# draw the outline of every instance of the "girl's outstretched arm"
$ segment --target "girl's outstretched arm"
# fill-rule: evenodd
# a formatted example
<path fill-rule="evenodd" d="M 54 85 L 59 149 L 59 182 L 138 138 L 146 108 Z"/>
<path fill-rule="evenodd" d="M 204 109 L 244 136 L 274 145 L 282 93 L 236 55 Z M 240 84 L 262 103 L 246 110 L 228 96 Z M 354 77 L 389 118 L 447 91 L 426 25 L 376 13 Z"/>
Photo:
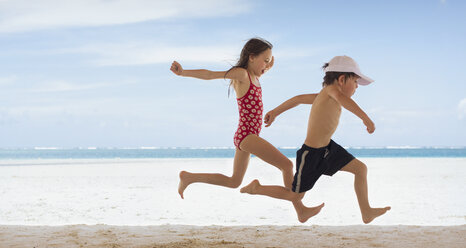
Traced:
<path fill-rule="evenodd" d="M 245 69 L 241 68 L 234 68 L 229 71 L 212 71 L 204 69 L 190 70 L 184 70 L 180 64 L 176 61 L 174 61 L 171 66 L 170 70 L 177 75 L 182 76 L 188 77 L 192 77 L 205 80 L 218 79 L 226 78 L 241 81 L 247 81 L 248 79 L 247 73 Z"/>
<path fill-rule="evenodd" d="M 264 121 L 266 125 L 266 127 L 270 126 L 276 117 L 284 112 L 301 104 L 312 104 L 317 96 L 319 94 L 306 94 L 302 95 L 299 95 L 289 99 L 274 109 L 268 112 L 265 116 Z"/>

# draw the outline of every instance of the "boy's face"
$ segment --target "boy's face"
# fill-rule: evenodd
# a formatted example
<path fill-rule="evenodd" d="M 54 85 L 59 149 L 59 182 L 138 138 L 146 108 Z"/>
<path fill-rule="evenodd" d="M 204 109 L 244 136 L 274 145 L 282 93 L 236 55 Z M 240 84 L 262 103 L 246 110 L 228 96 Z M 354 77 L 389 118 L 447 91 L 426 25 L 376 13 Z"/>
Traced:
<path fill-rule="evenodd" d="M 341 89 L 344 94 L 349 97 L 353 96 L 358 86 L 357 79 L 358 81 L 359 77 L 349 77 L 344 80 L 343 84 L 341 84 Z"/>

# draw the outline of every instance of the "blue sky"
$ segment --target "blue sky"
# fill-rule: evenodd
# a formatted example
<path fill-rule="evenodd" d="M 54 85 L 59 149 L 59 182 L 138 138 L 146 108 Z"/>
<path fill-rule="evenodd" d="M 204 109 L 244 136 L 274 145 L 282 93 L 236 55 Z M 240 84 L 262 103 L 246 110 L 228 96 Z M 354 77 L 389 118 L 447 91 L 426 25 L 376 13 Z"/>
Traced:
<path fill-rule="evenodd" d="M 258 36 L 268 40 L 274 45 L 275 67 L 261 78 L 265 111 L 271 110 L 285 100 L 298 94 L 319 92 L 323 75 L 320 67 L 335 55 L 352 56 L 359 64 L 363 73 L 376 80 L 372 85 L 359 88 L 354 98 L 375 122 L 377 130 L 370 136 L 361 121 L 350 113 L 344 112 L 334 139 L 343 146 L 466 146 L 466 17 L 466 2 L 449 0 L 399 1 L 283 1 L 208 0 L 192 1 L 120 1 L 94 0 L 72 1 L 45 0 L 41 1 L 3 0 L 0 4 L 0 147 L 233 147 L 233 136 L 237 126 L 237 107 L 233 95 L 227 98 L 228 82 L 223 80 L 206 81 L 177 77 L 169 71 L 171 61 L 177 60 L 186 68 L 201 68 L 226 71 L 235 62 L 246 39 Z M 300 106 L 285 113 L 269 128 L 263 127 L 262 136 L 278 147 L 300 146 L 304 140 L 310 106 Z"/>

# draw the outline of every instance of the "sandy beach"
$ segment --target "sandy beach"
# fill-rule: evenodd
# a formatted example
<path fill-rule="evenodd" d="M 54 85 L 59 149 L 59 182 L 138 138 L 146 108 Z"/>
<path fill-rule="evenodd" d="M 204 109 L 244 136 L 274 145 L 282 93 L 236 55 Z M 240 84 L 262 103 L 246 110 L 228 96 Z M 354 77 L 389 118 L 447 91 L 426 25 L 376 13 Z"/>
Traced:
<path fill-rule="evenodd" d="M 15 247 L 151 247 L 316 247 L 466 247 L 466 207 L 464 178 L 466 174 L 466 158 L 366 158 L 362 160 L 369 166 L 369 192 L 371 203 L 375 206 L 391 206 L 392 210 L 367 225 L 363 225 L 353 188 L 353 177 L 348 173 L 338 173 L 333 177 L 323 177 L 303 201 L 308 207 L 325 202 L 325 206 L 321 212 L 304 224 L 298 223 L 292 205 L 285 201 L 239 193 L 239 189 L 232 189 L 200 184 L 189 186 L 183 201 L 177 193 L 178 176 L 179 170 L 231 173 L 233 159 L 158 159 L 136 160 L 129 159 L 93 160 L 0 160 L 0 248 Z M 278 170 L 254 157 L 242 185 L 256 178 L 267 184 L 282 184 Z"/>
<path fill-rule="evenodd" d="M 197 172 L 217 172 L 229 175 L 232 170 L 232 159 L 157 159 L 139 160 L 123 159 L 97 160 L 58 160 L 0 161 L 0 225 L 39 226 L 93 225 L 132 226 L 186 225 L 205 226 L 255 226 L 259 225 L 286 226 L 300 225 L 292 205 L 288 202 L 265 197 L 241 194 L 239 190 L 202 184 L 194 184 L 185 191 L 185 200 L 181 199 L 177 192 L 179 170 Z M 369 170 L 369 193 L 371 204 L 375 207 L 391 206 L 392 210 L 385 215 L 374 220 L 370 225 L 393 226 L 401 225 L 412 226 L 451 226 L 466 225 L 466 198 L 458 196 L 466 196 L 466 158 L 364 158 Z M 311 191 L 307 193 L 303 201 L 306 206 L 315 206 L 324 202 L 325 206 L 319 214 L 311 219 L 306 225 L 333 226 L 363 225 L 353 186 L 354 177 L 348 173 L 340 172 L 331 177 L 322 177 Z M 280 173 L 277 169 L 253 157 L 243 182 L 243 186 L 256 178 L 265 184 L 282 184 Z"/>
<path fill-rule="evenodd" d="M 48 247 L 138 247 L 142 248 L 209 247 L 225 247 L 229 248 L 238 247 L 287 247 L 394 247 L 409 247 L 418 248 L 435 247 L 464 248 L 466 244 L 466 225 L 456 226 L 366 226 L 359 225 L 351 226 L 245 226 L 187 226 L 177 225 L 143 226 L 71 225 L 73 226 L 0 226 L 0 247 L 33 247 L 37 248 Z"/>

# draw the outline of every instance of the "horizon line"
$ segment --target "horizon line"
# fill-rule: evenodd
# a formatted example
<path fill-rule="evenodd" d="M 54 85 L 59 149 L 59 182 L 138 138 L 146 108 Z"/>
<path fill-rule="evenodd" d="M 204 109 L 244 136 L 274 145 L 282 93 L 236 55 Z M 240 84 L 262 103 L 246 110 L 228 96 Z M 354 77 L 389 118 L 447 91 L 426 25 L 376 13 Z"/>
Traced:
<path fill-rule="evenodd" d="M 37 146 L 33 146 L 29 147 L 25 146 L 26 147 L 0 147 L 0 150 L 62 150 L 174 150 L 178 149 L 195 150 L 231 150 L 236 148 L 234 147 L 225 146 L 211 147 L 213 146 L 205 147 L 194 147 L 160 146 L 149 146 L 127 147 L 114 147 L 110 146 L 102 147 L 94 146 L 84 147 L 80 146 L 74 147 Z M 399 149 L 466 149 L 466 146 L 344 146 L 345 149 Z M 301 147 L 285 146 L 279 146 L 276 148 L 285 150 L 294 149 L 298 149 Z"/>

